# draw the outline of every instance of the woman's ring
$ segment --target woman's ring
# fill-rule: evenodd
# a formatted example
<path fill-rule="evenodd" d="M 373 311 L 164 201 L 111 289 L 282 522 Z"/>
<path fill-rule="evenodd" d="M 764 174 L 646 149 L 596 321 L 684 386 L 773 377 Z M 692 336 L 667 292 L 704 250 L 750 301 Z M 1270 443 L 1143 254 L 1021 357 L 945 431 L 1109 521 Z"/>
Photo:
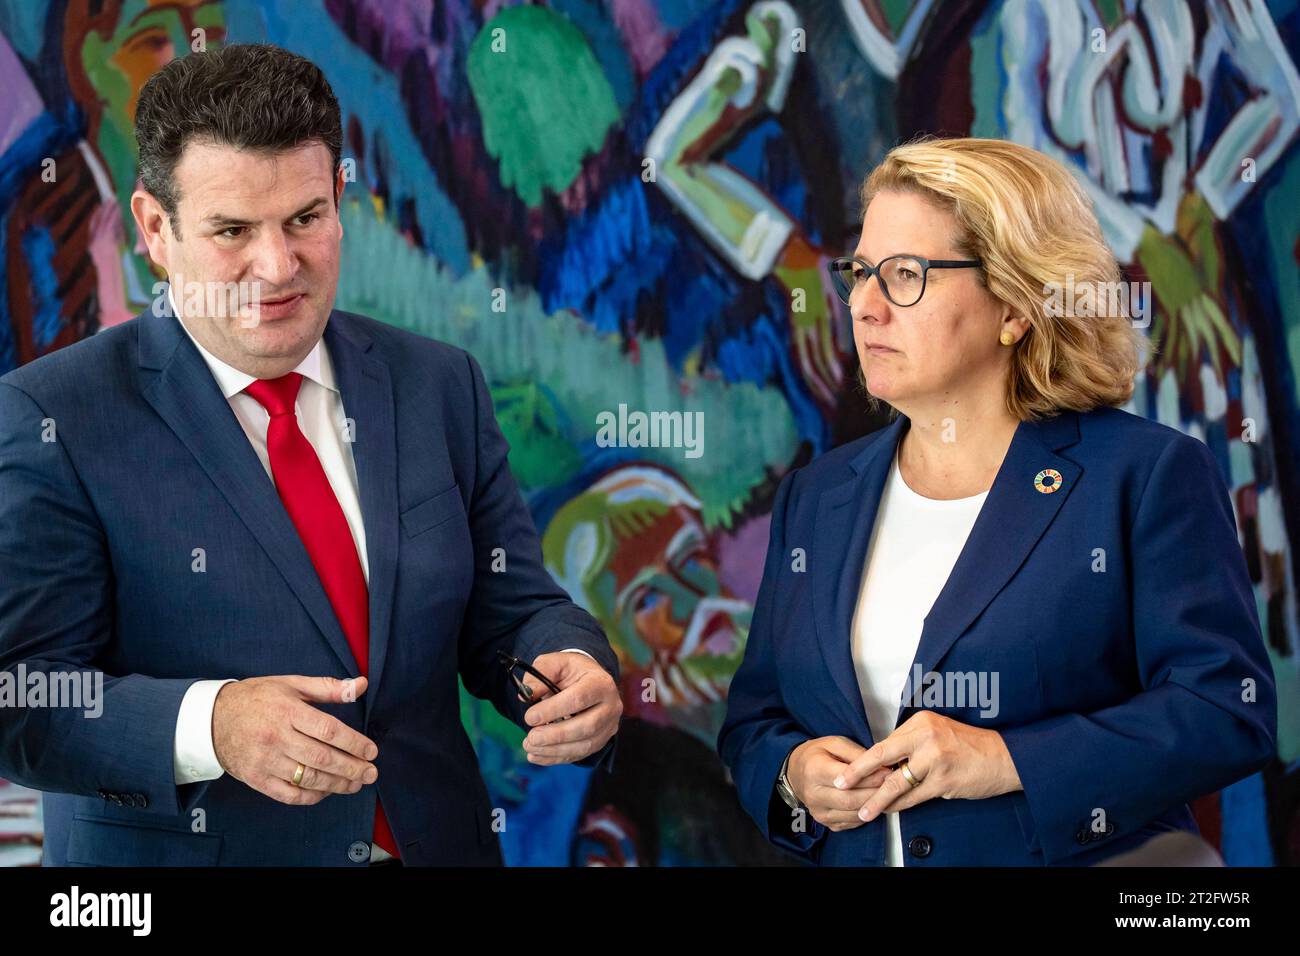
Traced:
<path fill-rule="evenodd" d="M 910 770 L 906 758 L 901 762 L 901 770 L 904 777 L 912 788 L 919 786 L 921 781 L 914 777 Z"/>

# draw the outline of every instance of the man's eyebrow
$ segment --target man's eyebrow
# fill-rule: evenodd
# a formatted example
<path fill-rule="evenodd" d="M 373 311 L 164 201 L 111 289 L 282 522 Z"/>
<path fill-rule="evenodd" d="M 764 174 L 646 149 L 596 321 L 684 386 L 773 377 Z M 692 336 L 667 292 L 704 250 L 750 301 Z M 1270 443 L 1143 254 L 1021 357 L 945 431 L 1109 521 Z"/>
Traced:
<path fill-rule="evenodd" d="M 317 197 L 288 218 L 293 219 L 312 211 L 329 201 L 326 197 Z"/>
<path fill-rule="evenodd" d="M 244 220 L 219 214 L 213 214 L 204 218 L 202 221 L 205 225 L 217 226 L 223 228 L 228 228 L 234 226 L 244 227 L 254 225 L 251 221 Z"/>
<path fill-rule="evenodd" d="M 254 225 L 254 222 L 220 214 L 214 213 L 204 218 L 202 222 L 206 225 L 214 226 L 222 229 L 234 227 L 246 227 Z M 312 211 L 329 201 L 324 197 L 318 197 L 290 215 L 287 219 L 293 219 Z"/>

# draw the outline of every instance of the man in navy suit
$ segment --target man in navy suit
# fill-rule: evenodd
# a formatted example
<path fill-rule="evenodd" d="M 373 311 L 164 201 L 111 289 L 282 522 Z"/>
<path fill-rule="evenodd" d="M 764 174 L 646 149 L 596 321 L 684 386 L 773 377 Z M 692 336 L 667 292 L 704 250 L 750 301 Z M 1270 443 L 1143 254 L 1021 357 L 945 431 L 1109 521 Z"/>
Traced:
<path fill-rule="evenodd" d="M 600 627 L 544 571 L 536 531 L 514 481 L 481 370 L 464 351 L 333 309 L 340 259 L 341 127 L 338 103 L 317 66 L 273 46 L 234 46 L 176 60 L 149 80 L 136 109 L 141 181 L 131 207 L 150 254 L 171 279 L 164 306 L 0 378 L 0 670 L 48 688 L 86 686 L 94 706 L 34 695 L 0 712 L 0 775 L 45 791 L 46 864 L 227 865 L 499 864 L 498 824 L 460 718 L 457 679 L 528 731 L 523 745 L 533 763 L 611 761 L 618 722 L 617 661 Z M 502 659 L 501 651 L 552 679 L 558 693 Z"/>

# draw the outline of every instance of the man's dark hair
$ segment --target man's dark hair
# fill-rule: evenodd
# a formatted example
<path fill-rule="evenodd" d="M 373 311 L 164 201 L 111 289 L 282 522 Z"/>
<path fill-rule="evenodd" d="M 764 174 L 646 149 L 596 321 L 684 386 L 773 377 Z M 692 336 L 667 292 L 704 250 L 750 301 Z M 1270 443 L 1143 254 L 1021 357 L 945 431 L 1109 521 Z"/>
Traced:
<path fill-rule="evenodd" d="M 332 170 L 337 171 L 343 146 L 339 103 L 322 71 L 313 62 L 272 44 L 238 44 L 203 52 L 195 52 L 169 62 L 146 82 L 139 95 L 135 123 L 142 186 L 162 204 L 176 233 L 178 193 L 173 173 L 186 144 L 194 141 L 276 153 L 317 140 L 331 152 Z"/>

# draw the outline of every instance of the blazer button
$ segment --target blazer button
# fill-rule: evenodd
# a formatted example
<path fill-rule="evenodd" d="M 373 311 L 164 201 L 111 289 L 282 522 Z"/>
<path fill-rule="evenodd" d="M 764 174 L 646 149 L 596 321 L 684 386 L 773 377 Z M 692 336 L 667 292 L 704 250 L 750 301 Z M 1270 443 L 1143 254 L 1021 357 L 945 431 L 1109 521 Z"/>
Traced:
<path fill-rule="evenodd" d="M 134 801 L 134 805 L 140 808 L 146 808 L 148 804 L 147 797 L 141 793 L 133 794 Z"/>
<path fill-rule="evenodd" d="M 350 844 L 348 851 L 349 859 L 355 863 L 363 863 L 368 861 L 371 853 L 369 842 L 357 841 Z"/>
<path fill-rule="evenodd" d="M 109 796 L 112 802 L 118 806 L 124 806 L 124 802 L 120 794 L 116 793 L 110 793 Z"/>
<path fill-rule="evenodd" d="M 932 848 L 932 843 L 931 839 L 925 836 L 918 836 L 913 838 L 909 842 L 909 851 L 914 857 L 921 858 L 925 858 L 930 855 Z"/>

